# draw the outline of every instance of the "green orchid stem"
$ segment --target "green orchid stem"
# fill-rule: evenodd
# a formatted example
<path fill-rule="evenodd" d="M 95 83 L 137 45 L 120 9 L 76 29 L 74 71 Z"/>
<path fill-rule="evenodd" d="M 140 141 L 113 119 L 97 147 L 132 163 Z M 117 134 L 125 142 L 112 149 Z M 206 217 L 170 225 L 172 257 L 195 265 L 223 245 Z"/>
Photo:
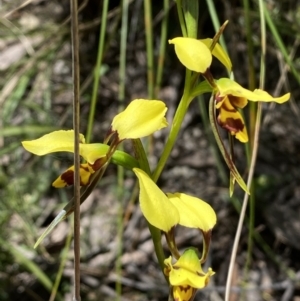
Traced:
<path fill-rule="evenodd" d="M 160 230 L 149 223 L 148 222 L 148 227 L 153 241 L 155 252 L 157 258 L 161 269 L 163 273 L 165 265 L 164 264 L 165 255 L 163 249 L 161 241 L 161 232 Z M 165 276 L 167 283 L 168 281 L 168 280 Z"/>
<path fill-rule="evenodd" d="M 186 76 L 184 92 L 181 100 L 177 109 L 174 117 L 169 135 L 164 149 L 157 166 L 152 176 L 153 181 L 156 183 L 169 157 L 173 147 L 175 143 L 184 118 L 190 103 L 192 99 L 190 92 L 191 74 L 191 70 L 186 70 Z"/>

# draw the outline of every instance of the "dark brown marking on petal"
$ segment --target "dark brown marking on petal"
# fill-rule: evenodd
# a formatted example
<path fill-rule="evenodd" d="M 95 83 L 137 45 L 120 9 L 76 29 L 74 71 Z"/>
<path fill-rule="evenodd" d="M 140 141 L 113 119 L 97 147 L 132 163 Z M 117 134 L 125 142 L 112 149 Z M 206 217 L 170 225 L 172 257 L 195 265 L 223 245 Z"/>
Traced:
<path fill-rule="evenodd" d="M 180 290 L 185 292 L 185 293 L 192 288 L 188 285 L 186 286 L 178 286 Z"/>
<path fill-rule="evenodd" d="M 245 97 L 241 97 L 230 95 L 228 95 L 228 98 L 230 102 L 234 107 L 243 108 L 246 106 L 248 101 L 247 100 Z"/>
<path fill-rule="evenodd" d="M 230 101 L 229 101 L 227 105 L 227 102 L 225 100 L 221 106 L 222 109 L 228 112 L 235 112 L 237 111 L 235 107 L 234 107 Z M 229 108 L 231 107 L 228 107 L 228 104 L 230 105 L 233 107 Z"/>
<path fill-rule="evenodd" d="M 165 276 L 169 277 L 169 276 L 171 269 L 170 267 L 164 267 L 164 272 Z"/>
<path fill-rule="evenodd" d="M 94 171 L 96 171 L 100 169 L 107 161 L 107 157 L 105 156 L 103 157 L 98 159 L 93 163 L 95 164 L 89 164 Z"/>
<path fill-rule="evenodd" d="M 67 186 L 73 185 L 74 183 L 74 171 L 72 170 L 68 170 L 61 175 L 61 179 L 65 182 Z"/>
<path fill-rule="evenodd" d="M 218 117 L 218 122 L 222 128 L 227 129 L 228 131 L 236 133 L 243 130 L 244 129 L 244 125 L 242 120 L 241 119 L 227 118 L 225 123 L 222 123 L 220 119 Z"/>
<path fill-rule="evenodd" d="M 220 94 L 218 91 L 215 96 L 215 100 L 217 104 L 218 103 L 221 102 L 224 98 L 224 96 L 220 96 Z"/>

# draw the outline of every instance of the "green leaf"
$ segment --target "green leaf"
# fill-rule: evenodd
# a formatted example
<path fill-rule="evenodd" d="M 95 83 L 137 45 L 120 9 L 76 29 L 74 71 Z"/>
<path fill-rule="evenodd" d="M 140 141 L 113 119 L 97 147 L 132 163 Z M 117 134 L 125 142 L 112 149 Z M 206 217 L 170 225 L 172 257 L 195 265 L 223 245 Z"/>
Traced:
<path fill-rule="evenodd" d="M 66 217 L 66 212 L 67 211 L 63 210 L 59 212 L 59 213 L 55 218 L 50 224 L 47 228 L 38 239 L 34 246 L 34 248 L 37 248 L 38 246 L 44 239 L 54 228 L 54 227 Z"/>

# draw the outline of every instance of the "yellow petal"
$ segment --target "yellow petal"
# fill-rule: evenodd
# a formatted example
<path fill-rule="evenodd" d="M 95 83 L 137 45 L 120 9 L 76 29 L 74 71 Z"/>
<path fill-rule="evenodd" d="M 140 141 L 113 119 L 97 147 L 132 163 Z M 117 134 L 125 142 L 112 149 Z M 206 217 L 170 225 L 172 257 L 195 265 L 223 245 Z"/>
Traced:
<path fill-rule="evenodd" d="M 169 193 L 167 195 L 172 204 L 176 207 L 180 215 L 180 219 L 179 224 L 186 227 L 194 228 L 198 228 L 206 232 L 212 229 L 216 223 L 216 215 L 212 207 L 207 203 L 198 198 L 194 197 L 181 193 L 177 193 L 173 194 Z"/>
<path fill-rule="evenodd" d="M 212 60 L 212 55 L 208 47 L 204 43 L 199 40 L 191 38 L 178 37 L 168 41 L 169 43 L 175 45 L 175 51 L 177 56 L 180 61 L 186 68 L 197 72 L 204 73 L 211 64 Z"/>
<path fill-rule="evenodd" d="M 252 92 L 258 97 L 258 102 L 259 101 L 264 101 L 266 102 L 273 101 L 280 104 L 285 102 L 289 100 L 290 98 L 290 93 L 286 93 L 286 94 L 280 97 L 276 97 L 274 98 L 269 94 L 265 91 L 258 89 L 257 89 Z M 249 97 L 249 100 L 255 101 L 256 99 L 250 99 Z"/>
<path fill-rule="evenodd" d="M 227 96 L 230 102 L 234 107 L 241 108 L 241 109 L 245 107 L 246 106 L 248 102 L 247 98 L 243 97 L 239 97 L 231 95 L 229 95 Z"/>
<path fill-rule="evenodd" d="M 45 135 L 35 140 L 27 141 L 22 142 L 23 147 L 28 151 L 36 155 L 40 156 L 51 153 L 56 152 L 64 151 L 69 152 L 74 152 L 74 130 L 63 131 L 65 130 L 58 130 L 60 131 L 55 131 Z M 80 133 L 80 142 L 83 143 L 85 142 L 84 136 Z"/>
<path fill-rule="evenodd" d="M 240 142 L 244 143 L 248 142 L 248 136 L 246 127 L 242 116 L 238 111 L 237 109 L 232 106 L 228 98 L 229 97 L 225 97 L 222 105 L 219 110 L 219 114 L 217 120 L 220 125 L 220 126 L 229 131 L 231 135 L 235 136 Z"/>
<path fill-rule="evenodd" d="M 200 264 L 200 262 L 196 252 L 194 249 L 187 249 L 175 264 L 172 266 L 170 258 L 166 259 L 164 262 L 168 269 L 170 270 L 168 274 L 170 283 L 173 286 L 188 286 L 199 289 L 204 288 L 208 283 L 210 278 L 214 273 L 210 267 L 207 273 L 204 273 Z"/>
<path fill-rule="evenodd" d="M 118 132 L 119 138 L 120 140 L 127 139 L 135 139 L 144 137 L 149 135 L 167 126 L 168 124 L 166 120 L 165 115 L 167 108 L 164 102 L 157 100 L 136 99 L 131 102 L 124 111 L 115 116 L 112 123 L 112 130 Z"/>
<path fill-rule="evenodd" d="M 94 164 L 95 161 L 103 157 L 105 157 L 109 149 L 109 146 L 105 144 L 95 143 L 91 144 L 80 144 L 79 146 L 80 150 L 80 154 L 88 163 L 93 164 Z"/>
<path fill-rule="evenodd" d="M 232 64 L 231 61 L 229 57 L 222 47 L 219 43 L 217 43 L 214 48 L 212 52 L 212 55 L 216 57 L 230 72 L 232 68 Z M 211 38 L 207 38 L 205 39 L 200 39 L 200 41 L 204 43 L 209 49 L 213 40 Z"/>
<path fill-rule="evenodd" d="M 56 188 L 61 188 L 75 184 L 74 183 L 74 166 L 71 166 L 52 183 L 52 186 Z M 86 163 L 80 165 L 80 186 L 85 186 L 89 184 L 90 178 L 91 176 L 94 172 L 92 168 L 87 164 Z"/>
<path fill-rule="evenodd" d="M 218 80 L 217 79 L 216 83 L 221 96 L 229 95 L 230 94 L 237 97 L 243 97 L 251 101 L 273 102 L 271 101 L 273 101 L 277 103 L 283 103 L 290 99 L 290 93 L 288 93 L 280 97 L 272 97 L 271 95 L 264 91 L 259 89 L 254 90 L 253 92 L 244 88 L 234 81 L 228 78 L 222 78 Z"/>
<path fill-rule="evenodd" d="M 181 286 L 176 286 L 172 287 L 173 297 L 174 300 L 179 301 L 188 301 L 193 300 L 194 297 L 196 292 L 196 289 L 189 286 L 185 286 L 183 285 Z"/>
<path fill-rule="evenodd" d="M 141 210 L 143 214 L 150 224 L 166 232 L 167 232 L 174 226 L 179 223 L 179 214 L 175 206 L 174 207 L 167 197 L 144 171 L 137 168 L 132 169 L 138 178 L 140 187 L 140 204 Z"/>
<path fill-rule="evenodd" d="M 70 130 L 64 131 L 65 130 L 60 130 L 45 135 L 35 140 L 29 141 L 23 141 L 22 144 L 25 149 L 33 154 L 41 156 L 50 153 L 63 151 L 74 153 L 74 131 Z M 107 153 L 110 146 L 98 143 L 92 144 L 84 144 L 85 140 L 84 136 L 80 133 L 80 143 L 79 148 L 80 154 L 88 163 L 92 164 L 98 159 L 104 157 Z"/>

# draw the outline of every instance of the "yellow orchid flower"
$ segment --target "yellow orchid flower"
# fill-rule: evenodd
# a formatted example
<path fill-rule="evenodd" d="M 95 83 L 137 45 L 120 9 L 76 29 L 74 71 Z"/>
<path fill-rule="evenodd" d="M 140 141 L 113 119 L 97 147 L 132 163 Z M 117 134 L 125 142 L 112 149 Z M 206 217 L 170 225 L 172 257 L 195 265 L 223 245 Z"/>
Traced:
<path fill-rule="evenodd" d="M 195 250 L 193 249 L 187 249 L 175 264 L 172 264 L 172 258 L 171 256 L 164 261 L 166 267 L 164 271 L 165 275 L 169 277 L 169 281 L 172 287 L 172 291 L 174 300 L 179 301 L 187 301 L 192 300 L 197 290 L 197 289 L 201 289 L 208 285 L 211 276 L 215 274 L 211 268 L 208 269 L 207 273 L 203 272 L 199 259 Z"/>
<path fill-rule="evenodd" d="M 79 153 L 87 163 L 80 164 L 80 182 L 81 186 L 85 186 L 89 184 L 90 178 L 93 173 L 101 168 L 108 160 L 107 156 L 111 156 L 120 142 L 125 139 L 135 139 L 144 137 L 168 125 L 165 116 L 167 109 L 166 105 L 162 101 L 154 100 L 136 99 L 131 102 L 124 111 L 115 116 L 112 123 L 112 134 L 117 133 L 119 138 L 110 143 L 111 145 L 97 143 L 85 144 L 85 137 L 80 133 L 80 137 Z M 22 144 L 27 151 L 40 156 L 51 153 L 63 151 L 74 153 L 74 130 L 66 131 L 62 130 L 52 132 L 32 141 L 23 141 Z M 74 166 L 72 166 L 63 173 L 58 179 L 54 181 L 52 185 L 57 188 L 68 186 L 73 184 Z"/>
<path fill-rule="evenodd" d="M 135 139 L 144 137 L 149 135 L 167 126 L 168 124 L 166 120 L 165 115 L 167 108 L 164 102 L 157 100 L 136 99 L 129 104 L 125 110 L 114 117 L 112 124 L 112 130 L 117 132 L 120 140 L 129 139 Z"/>
<path fill-rule="evenodd" d="M 181 193 L 170 194 L 165 195 L 146 173 L 142 170 L 137 168 L 132 169 L 138 178 L 140 186 L 140 204 L 142 212 L 149 223 L 166 232 L 178 224 L 191 228 L 198 228 L 205 232 L 206 232 L 212 229 L 216 223 L 216 214 L 209 204 L 197 198 Z"/>
<path fill-rule="evenodd" d="M 40 156 L 55 152 L 74 152 L 74 130 L 60 130 L 52 132 L 34 140 L 22 142 L 23 147 L 28 151 L 36 155 Z M 80 181 L 82 186 L 87 185 L 89 182 L 90 177 L 101 165 L 99 161 L 103 158 L 104 161 L 109 148 L 108 145 L 97 143 L 85 144 L 85 137 L 81 134 L 80 135 L 79 154 L 88 162 L 80 165 Z M 63 173 L 59 178 L 54 181 L 52 185 L 57 188 L 61 188 L 73 184 L 74 166 L 72 166 Z"/>
<path fill-rule="evenodd" d="M 214 82 L 216 85 L 216 108 L 220 110 L 217 119 L 220 126 L 226 129 L 240 141 L 244 143 L 248 142 L 248 136 L 246 128 L 245 123 L 241 114 L 239 113 L 238 108 L 242 109 L 247 105 L 248 101 L 275 102 L 281 104 L 289 100 L 290 96 L 290 92 L 280 97 L 273 97 L 265 91 L 258 89 L 251 91 L 244 88 L 234 81 L 228 78 L 222 78 Z"/>

